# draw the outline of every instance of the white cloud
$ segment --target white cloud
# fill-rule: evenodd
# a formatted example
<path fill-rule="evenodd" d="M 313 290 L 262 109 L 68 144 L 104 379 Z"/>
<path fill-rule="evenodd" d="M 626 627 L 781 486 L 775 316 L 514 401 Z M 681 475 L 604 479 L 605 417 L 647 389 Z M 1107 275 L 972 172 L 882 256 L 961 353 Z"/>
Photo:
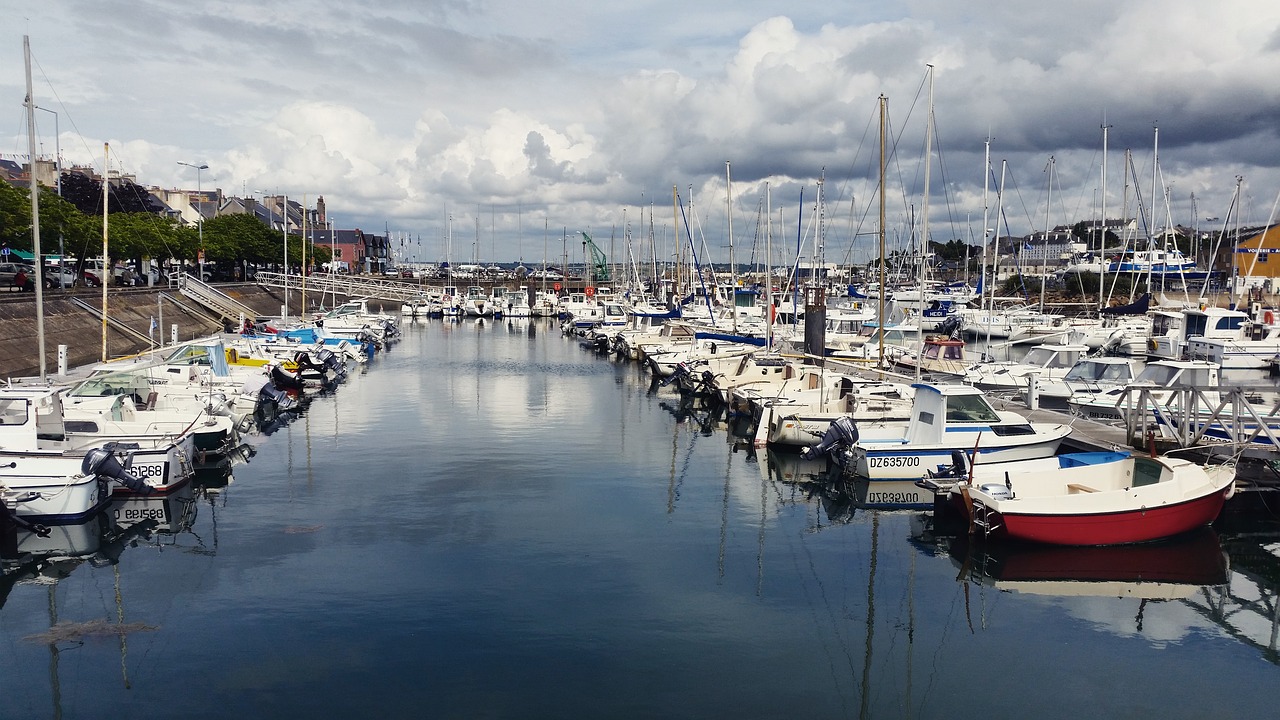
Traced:
<path fill-rule="evenodd" d="M 515 235 L 518 216 L 541 214 L 554 224 L 572 227 L 619 222 L 621 207 L 667 201 L 671 185 L 722 188 L 723 161 L 732 160 L 744 213 L 753 206 L 763 179 L 771 177 L 793 197 L 826 167 L 829 198 L 855 189 L 866 199 L 876 96 L 886 93 L 898 143 L 897 168 L 911 185 L 923 141 L 925 64 L 936 67 L 936 110 L 946 173 L 935 166 L 935 218 L 980 211 L 982 142 L 990 133 L 994 160 L 1007 159 L 1016 186 L 1035 196 L 1048 155 L 1056 155 L 1067 211 L 1088 214 L 1096 192 L 1103 122 L 1111 125 L 1113 197 L 1120 196 L 1119 155 L 1129 147 L 1149 178 L 1153 124 L 1161 127 L 1161 161 L 1176 222 L 1192 223 L 1190 192 L 1201 215 L 1223 215 L 1238 173 L 1260 197 L 1270 198 L 1280 181 L 1276 116 L 1280 67 L 1280 6 L 1256 0 L 1228 0 L 1214 5 L 1188 0 L 1088 0 L 1066 5 L 1013 0 L 989 8 L 928 0 L 834 6 L 802 1 L 781 14 L 764 0 L 689 6 L 664 0 L 602 8 L 568 0 L 532 5 L 519 2 L 294 2 L 270 7 L 224 0 L 193 9 L 156 2 L 34 6 L 22 9 L 38 60 L 37 99 L 61 113 L 65 154 L 91 161 L 101 143 L 72 141 L 81 135 L 111 137 L 127 167 L 145 183 L 173 186 L 192 182 L 177 160 L 209 162 L 204 180 L 229 192 L 262 189 L 324 194 L 334 214 L 365 225 L 429 233 L 442 226 L 445 208 L 491 207 L 502 237 Z M 0 91 L 17 102 L 22 96 L 20 29 L 8 28 L 0 38 L 12 61 L 0 64 Z M 4 133 L 17 154 L 26 146 L 16 112 Z M 1032 217 L 1014 231 L 1036 230 L 1042 220 Z M 951 207 L 938 200 L 944 182 L 954 199 Z M 7 16 L 17 16 L 14 0 L 0 0 Z"/>

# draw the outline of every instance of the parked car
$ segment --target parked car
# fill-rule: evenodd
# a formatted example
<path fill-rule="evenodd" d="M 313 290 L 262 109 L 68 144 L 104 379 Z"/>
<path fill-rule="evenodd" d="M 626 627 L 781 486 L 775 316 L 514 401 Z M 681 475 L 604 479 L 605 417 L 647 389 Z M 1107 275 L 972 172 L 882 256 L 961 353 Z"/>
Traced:
<path fill-rule="evenodd" d="M 0 287 L 8 288 L 15 285 L 15 280 L 20 272 L 24 274 L 30 285 L 34 285 L 34 267 L 23 263 L 11 262 L 0 263 Z"/>
<path fill-rule="evenodd" d="M 46 265 L 43 271 L 43 279 L 46 288 L 51 289 L 64 287 L 72 287 L 78 284 L 73 268 L 60 266 Z"/>

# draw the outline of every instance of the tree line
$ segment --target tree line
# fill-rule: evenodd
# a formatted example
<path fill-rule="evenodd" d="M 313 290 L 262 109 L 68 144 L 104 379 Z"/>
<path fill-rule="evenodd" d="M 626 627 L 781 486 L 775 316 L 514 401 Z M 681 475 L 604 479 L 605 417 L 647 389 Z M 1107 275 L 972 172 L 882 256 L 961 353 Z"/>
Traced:
<path fill-rule="evenodd" d="M 128 180 L 108 187 L 108 248 L 111 262 L 148 259 L 194 262 L 198 258 L 202 234 L 206 262 L 233 264 L 247 262 L 257 265 L 282 264 L 282 235 L 248 213 L 221 215 L 204 221 L 202 232 L 163 213 L 164 205 L 142 187 Z M 62 193 L 40 184 L 39 206 L 41 251 L 45 256 L 63 254 L 81 259 L 101 256 L 103 239 L 102 183 L 81 173 L 63 173 Z M 12 249 L 33 252 L 30 198 L 29 190 L 0 180 L 0 242 Z M 303 238 L 299 235 L 288 235 L 288 255 L 293 268 L 301 265 Z M 328 247 L 307 247 L 308 266 L 329 262 Z"/>

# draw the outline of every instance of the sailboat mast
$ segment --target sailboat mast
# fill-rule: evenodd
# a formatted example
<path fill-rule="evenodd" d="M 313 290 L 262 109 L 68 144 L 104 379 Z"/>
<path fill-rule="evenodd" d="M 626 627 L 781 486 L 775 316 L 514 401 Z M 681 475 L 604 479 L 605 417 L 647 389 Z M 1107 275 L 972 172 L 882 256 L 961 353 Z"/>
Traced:
<path fill-rule="evenodd" d="M 1154 226 L 1157 182 L 1158 174 L 1158 136 L 1159 138 L 1158 125 L 1154 129 L 1153 152 L 1153 180 L 1151 188 L 1151 208 L 1149 216 L 1150 227 L 1149 232 L 1154 233 Z M 1153 245 L 1154 237 L 1149 238 L 1148 249 L 1152 249 Z M 1150 289 L 1150 273 L 1148 279 L 1148 286 Z M 1148 262 L 1148 267 L 1150 270 L 1152 263 Z"/>
<path fill-rule="evenodd" d="M 1099 277 L 1099 311 L 1105 306 L 1104 292 L 1105 286 L 1105 280 L 1108 262 L 1105 249 L 1107 226 L 1106 206 L 1107 194 L 1107 162 L 1108 154 L 1109 126 L 1104 122 L 1102 127 L 1103 133 L 1103 145 L 1101 177 L 1102 190 L 1101 195 L 1101 235 L 1099 245 L 1099 266 L 1100 270 Z"/>
<path fill-rule="evenodd" d="M 32 84 L 29 36 L 24 35 L 23 41 L 26 83 L 26 98 L 28 129 L 29 169 L 29 179 L 34 259 L 34 280 L 38 343 L 39 373 L 40 383 L 45 383 L 47 379 L 43 305 L 43 267 L 41 247 L 39 216 L 39 185 L 37 181 L 36 163 L 35 119 L 34 114 L 35 104 Z"/>
<path fill-rule="evenodd" d="M 879 267 L 878 318 L 879 352 L 879 367 L 884 368 L 885 311 L 886 279 L 885 234 L 886 201 L 885 192 L 886 152 L 885 136 L 886 132 L 887 98 L 882 94 L 879 98 L 879 180 L 878 221 Z"/>
<path fill-rule="evenodd" d="M 988 290 L 987 273 L 987 256 L 989 241 L 989 203 L 988 198 L 990 182 L 990 137 L 985 141 L 984 162 L 983 174 L 984 178 L 983 201 L 983 241 L 979 285 L 980 292 L 979 303 L 980 308 L 985 308 L 989 309 L 990 305 L 987 301 Z"/>
<path fill-rule="evenodd" d="M 766 271 L 765 282 L 765 289 L 767 301 L 766 313 L 766 350 L 771 352 L 773 337 L 774 303 L 772 284 L 771 251 L 771 204 L 770 183 L 766 180 L 765 187 L 766 209 L 765 267 Z"/>
<path fill-rule="evenodd" d="M 924 270 L 928 247 L 929 225 L 929 195 L 932 163 L 931 159 L 934 117 L 933 110 L 933 65 L 927 65 L 929 72 L 929 106 L 926 127 L 925 162 L 923 177 L 922 219 L 920 245 L 920 253 L 918 271 L 919 302 L 917 326 L 917 339 L 918 355 L 916 365 L 916 381 L 920 383 L 924 350 L 923 328 L 925 301 L 925 275 Z"/>
<path fill-rule="evenodd" d="M 1041 286 L 1039 312 L 1043 315 L 1045 307 L 1046 279 L 1050 223 L 1052 188 L 1054 176 L 1055 158 L 1051 155 L 1048 162 L 1048 183 L 1046 205 L 1046 224 L 1045 228 L 1044 255 L 1041 261 Z"/>
<path fill-rule="evenodd" d="M 103 193 L 102 252 L 103 260 L 100 281 L 102 292 L 101 354 L 101 361 L 105 363 L 108 359 L 107 336 L 108 296 L 107 286 L 110 279 L 109 248 L 108 210 L 109 200 L 109 173 L 108 169 L 109 157 L 109 143 L 104 143 L 104 157 L 102 189 Z"/>
<path fill-rule="evenodd" d="M 307 194 L 304 193 L 302 205 L 302 225 L 301 248 L 302 255 L 301 264 L 301 305 L 300 316 L 305 316 L 306 310 L 307 256 L 308 220 L 308 203 Z"/>
<path fill-rule="evenodd" d="M 737 323 L 736 272 L 733 241 L 732 212 L 731 178 L 730 173 L 730 161 L 725 161 L 726 175 L 726 209 L 728 221 L 728 233 L 730 276 L 730 287 L 733 328 L 733 333 L 737 335 L 738 329 Z"/>

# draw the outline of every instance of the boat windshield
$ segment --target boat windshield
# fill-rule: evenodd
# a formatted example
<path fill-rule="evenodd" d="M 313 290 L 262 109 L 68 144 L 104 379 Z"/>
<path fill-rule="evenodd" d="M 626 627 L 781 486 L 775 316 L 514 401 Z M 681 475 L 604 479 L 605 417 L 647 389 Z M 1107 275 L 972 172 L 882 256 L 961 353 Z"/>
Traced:
<path fill-rule="evenodd" d="M 1023 361 L 1024 364 L 1046 368 L 1061 368 L 1070 367 L 1078 361 L 1081 353 L 1077 350 L 1068 350 L 1037 347 L 1028 352 Z"/>
<path fill-rule="evenodd" d="M 1161 386 L 1168 386 L 1172 384 L 1174 379 L 1180 374 L 1182 369 L 1174 366 L 1158 364 L 1148 365 L 1138 378 L 1138 382 L 1150 383 Z"/>
<path fill-rule="evenodd" d="M 145 397 L 149 394 L 151 387 L 145 376 L 139 373 L 131 371 L 129 372 L 111 372 L 89 377 L 69 390 L 66 394 L 71 397 L 95 397 L 100 396 L 137 394 L 141 397 Z"/>
<path fill-rule="evenodd" d="M 208 347 L 197 345 L 192 345 L 180 348 L 164 360 L 165 364 L 180 365 L 196 365 L 207 366 L 212 364 L 210 357 L 210 353 Z"/>
<path fill-rule="evenodd" d="M 1132 373 L 1129 364 L 1124 362 L 1118 363 L 1107 363 L 1091 360 L 1079 361 L 1064 375 L 1064 380 L 1091 381 L 1099 380 L 1111 382 L 1127 382 L 1132 379 Z"/>
<path fill-rule="evenodd" d="M 28 405 L 28 400 L 25 398 L 0 398 L 0 425 L 12 426 L 25 424 L 29 418 Z"/>
<path fill-rule="evenodd" d="M 960 395 L 947 397 L 947 404 L 946 421 L 951 422 L 997 422 L 1001 419 L 998 414 L 981 395 Z"/>

